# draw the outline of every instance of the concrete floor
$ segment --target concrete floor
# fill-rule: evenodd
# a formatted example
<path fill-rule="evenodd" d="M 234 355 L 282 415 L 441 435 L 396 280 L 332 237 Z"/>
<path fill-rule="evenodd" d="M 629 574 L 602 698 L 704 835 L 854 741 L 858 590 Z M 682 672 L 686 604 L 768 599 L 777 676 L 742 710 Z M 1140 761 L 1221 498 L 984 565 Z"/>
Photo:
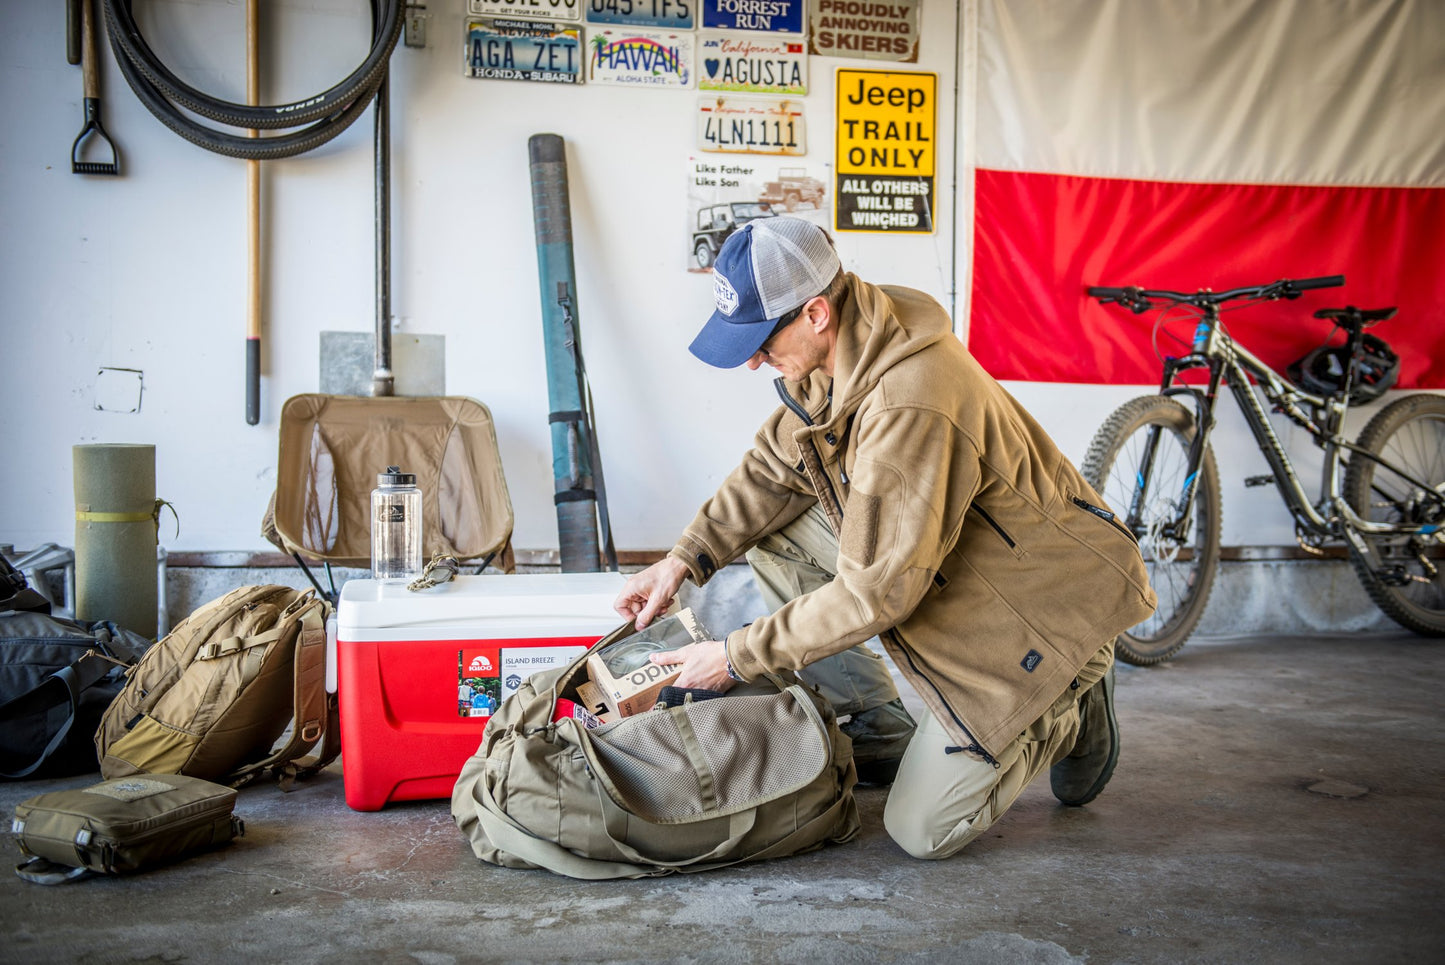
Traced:
<path fill-rule="evenodd" d="M 911 860 L 892 843 L 882 828 L 883 788 L 857 791 L 865 829 L 857 841 L 808 855 L 694 875 L 597 884 L 483 865 L 471 856 L 443 801 L 400 804 L 375 813 L 354 813 L 345 806 L 340 764 L 289 795 L 269 785 L 244 789 L 237 804 L 248 834 L 227 848 L 128 879 L 94 879 L 49 889 L 0 876 L 0 960 L 7 962 L 263 962 L 791 963 L 1208 962 L 1413 963 L 1445 960 L 1441 899 L 1445 894 L 1445 722 L 1440 711 L 1445 645 L 1398 632 L 1194 639 L 1172 663 L 1149 669 L 1120 666 L 1117 697 L 1124 749 L 1114 780 L 1097 801 L 1082 810 L 1059 807 L 1042 780 L 983 838 L 955 859 L 934 863 Z M 55 781 L 0 784 L 0 808 L 59 786 L 86 786 L 97 775 Z"/>

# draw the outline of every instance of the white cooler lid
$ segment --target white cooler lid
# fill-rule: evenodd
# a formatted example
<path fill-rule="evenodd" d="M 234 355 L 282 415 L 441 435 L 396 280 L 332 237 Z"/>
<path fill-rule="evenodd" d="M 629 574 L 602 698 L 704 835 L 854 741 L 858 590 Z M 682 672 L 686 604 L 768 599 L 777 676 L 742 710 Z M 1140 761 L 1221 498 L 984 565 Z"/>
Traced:
<path fill-rule="evenodd" d="M 624 622 L 612 607 L 626 580 L 619 572 L 596 573 L 459 576 L 446 583 L 421 591 L 409 591 L 404 583 L 382 583 L 369 579 L 348 580 L 343 586 L 337 610 L 338 636 L 343 640 L 355 638 L 349 631 L 403 627 L 413 628 L 482 627 L 497 630 L 564 630 L 573 626 L 602 627 L 601 634 Z"/>

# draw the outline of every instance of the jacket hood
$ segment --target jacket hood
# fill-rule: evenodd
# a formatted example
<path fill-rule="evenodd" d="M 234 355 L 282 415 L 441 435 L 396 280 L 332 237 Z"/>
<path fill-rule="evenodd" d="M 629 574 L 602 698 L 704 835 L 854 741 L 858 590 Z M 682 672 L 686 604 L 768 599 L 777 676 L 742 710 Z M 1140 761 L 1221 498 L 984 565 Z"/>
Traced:
<path fill-rule="evenodd" d="M 845 293 L 839 308 L 838 342 L 834 360 L 833 391 L 833 412 L 840 413 L 850 408 L 849 401 L 864 397 L 883 373 L 900 361 L 945 338 L 952 337 L 952 321 L 936 301 L 915 290 L 870 284 L 849 272 Z M 810 401 L 826 394 L 828 375 L 816 373 L 810 377 L 806 395 Z"/>

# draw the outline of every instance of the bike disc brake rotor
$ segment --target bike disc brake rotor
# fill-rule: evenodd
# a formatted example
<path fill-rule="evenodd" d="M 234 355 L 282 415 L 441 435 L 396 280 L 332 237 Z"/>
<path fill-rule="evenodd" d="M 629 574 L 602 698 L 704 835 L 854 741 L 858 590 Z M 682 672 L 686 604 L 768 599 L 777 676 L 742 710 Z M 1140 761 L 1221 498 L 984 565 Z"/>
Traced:
<path fill-rule="evenodd" d="M 1155 562 L 1173 563 L 1177 560 L 1184 541 L 1167 530 L 1168 524 L 1174 519 L 1176 508 L 1171 500 L 1161 496 L 1155 500 L 1148 515 L 1147 531 L 1140 542 L 1148 547 Z"/>

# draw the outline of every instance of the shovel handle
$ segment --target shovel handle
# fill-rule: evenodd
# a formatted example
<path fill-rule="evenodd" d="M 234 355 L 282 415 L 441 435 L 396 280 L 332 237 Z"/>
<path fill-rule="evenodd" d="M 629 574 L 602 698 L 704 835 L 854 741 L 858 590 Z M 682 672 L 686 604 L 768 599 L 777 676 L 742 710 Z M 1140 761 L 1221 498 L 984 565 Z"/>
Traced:
<path fill-rule="evenodd" d="M 83 92 L 85 98 L 93 100 L 100 98 L 94 18 L 93 0 L 78 0 L 81 10 L 81 29 Z"/>
<path fill-rule="evenodd" d="M 248 273 L 245 418 L 248 425 L 257 425 L 260 420 L 260 366 L 261 312 L 260 161 L 255 159 L 247 159 L 248 230 Z M 246 21 L 247 101 L 251 106 L 259 103 L 258 32 L 259 0 L 246 0 Z M 250 137 L 259 137 L 259 130 L 250 130 Z"/>
<path fill-rule="evenodd" d="M 80 6 L 81 0 L 66 0 L 66 18 L 67 62 L 72 65 L 81 64 L 82 60 L 81 43 L 82 15 Z"/>

